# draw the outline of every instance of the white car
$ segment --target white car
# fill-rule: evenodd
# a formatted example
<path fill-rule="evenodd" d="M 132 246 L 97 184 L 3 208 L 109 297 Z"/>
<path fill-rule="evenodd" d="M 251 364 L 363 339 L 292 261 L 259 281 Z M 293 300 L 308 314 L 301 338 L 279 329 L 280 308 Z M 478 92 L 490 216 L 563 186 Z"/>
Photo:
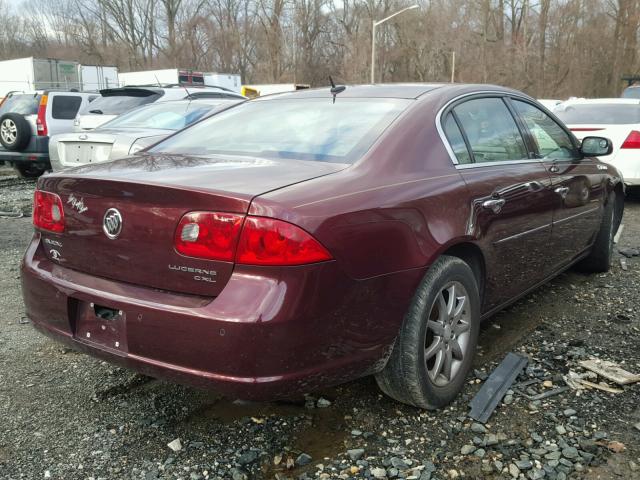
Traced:
<path fill-rule="evenodd" d="M 608 138 L 612 141 L 613 153 L 604 160 L 618 168 L 622 174 L 626 185 L 630 187 L 640 187 L 640 99 L 626 99 L 616 98 L 612 99 L 577 99 L 564 102 L 556 107 L 552 112 L 564 122 L 580 141 L 586 136 L 599 136 Z"/>
<path fill-rule="evenodd" d="M 132 155 L 206 116 L 230 107 L 238 103 L 238 99 L 208 99 L 184 100 L 161 102 L 145 105 L 123 114 L 91 131 L 80 133 L 67 133 L 53 136 L 49 142 L 49 151 L 52 170 L 56 172 L 68 168 L 86 164 L 110 161 Z"/>
<path fill-rule="evenodd" d="M 127 86 L 127 87 L 104 89 L 100 91 L 100 95 L 89 105 L 79 111 L 74 123 L 75 131 L 80 132 L 92 130 L 126 112 L 143 105 L 151 103 L 188 99 L 200 99 L 204 98 L 245 100 L 244 96 L 220 87 L 191 87 L 187 88 L 182 86 Z"/>
<path fill-rule="evenodd" d="M 551 111 L 558 105 L 562 103 L 562 100 L 554 99 L 538 99 L 536 100 L 546 108 Z"/>

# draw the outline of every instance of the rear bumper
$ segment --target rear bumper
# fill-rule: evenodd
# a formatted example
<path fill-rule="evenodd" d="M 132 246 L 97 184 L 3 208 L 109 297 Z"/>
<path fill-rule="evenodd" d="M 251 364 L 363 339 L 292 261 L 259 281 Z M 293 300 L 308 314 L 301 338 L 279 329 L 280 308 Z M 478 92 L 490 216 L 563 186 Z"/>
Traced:
<path fill-rule="evenodd" d="M 40 153 L 18 152 L 1 149 L 0 152 L 0 161 L 3 161 L 13 163 L 40 163 L 45 164 L 49 163 L 49 157 L 48 153 Z"/>
<path fill-rule="evenodd" d="M 23 151 L 15 151 L 7 150 L 0 146 L 0 161 L 3 161 L 13 163 L 32 163 L 49 164 L 49 150 L 48 152 L 49 137 L 43 136 L 32 136 L 30 141 Z"/>
<path fill-rule="evenodd" d="M 160 378 L 211 389 L 235 398 L 266 400 L 294 396 L 320 388 L 341 383 L 378 371 L 383 367 L 413 292 L 424 272 L 417 270 L 364 281 L 354 281 L 343 275 L 334 262 L 284 269 L 237 268 L 220 295 L 214 299 L 165 292 L 92 276 L 59 266 L 46 258 L 37 232 L 22 262 L 22 287 L 27 315 L 38 330 L 72 347 L 111 362 Z M 125 327 L 119 348 L 92 343 L 78 333 L 79 313 L 89 302 L 122 310 Z"/>

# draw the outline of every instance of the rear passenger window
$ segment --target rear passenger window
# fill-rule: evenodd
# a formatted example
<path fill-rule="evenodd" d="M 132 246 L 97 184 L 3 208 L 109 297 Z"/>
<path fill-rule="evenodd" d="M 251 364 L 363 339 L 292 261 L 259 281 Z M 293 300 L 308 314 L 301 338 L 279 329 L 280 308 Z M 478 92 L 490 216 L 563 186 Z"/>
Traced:
<path fill-rule="evenodd" d="M 481 98 L 467 101 L 455 107 L 454 111 L 469 142 L 475 162 L 479 163 L 527 159 L 528 155 L 525 145 L 515 120 L 501 98 Z"/>
<path fill-rule="evenodd" d="M 455 155 L 459 164 L 467 164 L 472 162 L 462 134 L 452 114 L 448 113 L 446 116 L 444 123 L 444 132 Z"/>
<path fill-rule="evenodd" d="M 516 100 L 512 100 L 516 110 L 523 120 L 535 141 L 538 155 L 542 158 L 569 159 L 580 158 L 569 136 L 554 120 L 541 110 L 534 106 L 528 103 Z"/>
<path fill-rule="evenodd" d="M 71 96 L 57 95 L 53 97 L 52 104 L 52 116 L 54 119 L 69 120 L 74 120 L 82 102 L 82 97 L 76 96 Z"/>

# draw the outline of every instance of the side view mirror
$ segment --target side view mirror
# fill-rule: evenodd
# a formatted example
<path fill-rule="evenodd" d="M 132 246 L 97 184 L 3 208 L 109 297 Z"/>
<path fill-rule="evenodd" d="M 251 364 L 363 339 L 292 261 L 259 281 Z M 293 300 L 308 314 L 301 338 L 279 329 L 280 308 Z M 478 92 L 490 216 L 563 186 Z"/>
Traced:
<path fill-rule="evenodd" d="M 581 150 L 584 156 L 588 157 L 597 156 L 603 156 L 611 154 L 613 150 L 612 142 L 608 139 L 603 137 L 589 136 L 582 139 Z"/>

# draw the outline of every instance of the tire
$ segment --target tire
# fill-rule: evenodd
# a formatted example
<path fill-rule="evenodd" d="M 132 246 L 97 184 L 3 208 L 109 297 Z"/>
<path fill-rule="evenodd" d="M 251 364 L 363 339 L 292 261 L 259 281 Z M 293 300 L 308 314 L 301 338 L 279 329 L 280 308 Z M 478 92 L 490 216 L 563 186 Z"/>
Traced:
<path fill-rule="evenodd" d="M 377 384 L 384 393 L 400 402 L 426 409 L 438 409 L 452 402 L 464 385 L 466 377 L 471 367 L 478 339 L 480 319 L 480 305 L 479 290 L 475 276 L 468 264 L 456 257 L 443 255 L 430 267 L 417 290 L 404 320 L 387 365 L 376 377 Z M 439 359 L 446 360 L 451 351 L 451 367 L 438 369 Z M 452 308 L 458 311 L 453 320 L 448 314 Z M 453 286 L 456 303 L 449 303 Z M 464 304 L 459 300 L 465 296 Z"/>
<path fill-rule="evenodd" d="M 617 228 L 616 221 L 616 193 L 611 193 L 608 198 L 605 206 L 602 221 L 593 246 L 589 255 L 579 263 L 579 268 L 584 271 L 595 273 L 601 273 L 609 271 L 613 254 L 614 239 Z"/>
<path fill-rule="evenodd" d="M 18 151 L 24 149 L 28 144 L 31 138 L 31 127 L 23 115 L 15 113 L 8 113 L 0 117 L 0 142 L 7 150 L 14 151 Z"/>
<path fill-rule="evenodd" d="M 19 163 L 15 165 L 15 168 L 20 177 L 30 179 L 37 178 L 43 174 L 46 170 L 46 167 L 37 164 L 27 163 Z"/>

